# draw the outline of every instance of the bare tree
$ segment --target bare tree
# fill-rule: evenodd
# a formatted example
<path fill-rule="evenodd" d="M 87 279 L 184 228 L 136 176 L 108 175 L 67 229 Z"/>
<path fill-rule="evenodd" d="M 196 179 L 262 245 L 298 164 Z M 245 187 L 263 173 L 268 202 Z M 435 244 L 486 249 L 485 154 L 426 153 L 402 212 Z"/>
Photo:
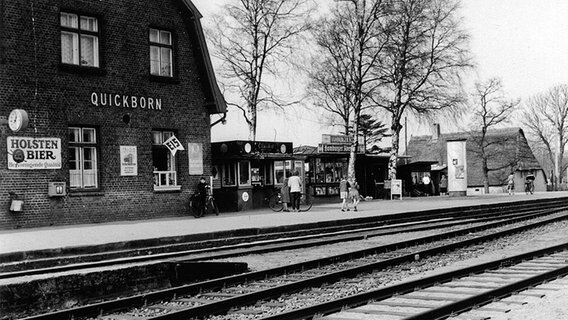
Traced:
<path fill-rule="evenodd" d="M 278 78 L 282 64 L 289 60 L 303 32 L 309 29 L 309 19 L 310 13 L 313 8 L 311 1 L 299 0 L 241 0 L 236 4 L 232 3 L 225 5 L 222 12 L 213 18 L 216 28 L 209 30 L 213 46 L 213 55 L 221 61 L 220 79 L 224 88 L 236 96 L 235 101 L 228 101 L 228 105 L 236 107 L 241 110 L 248 125 L 250 138 L 256 141 L 257 119 L 257 114 L 262 107 L 269 106 L 282 107 L 291 104 L 278 97 L 266 79 L 270 76 Z"/>
<path fill-rule="evenodd" d="M 339 0 L 331 10 L 329 17 L 324 18 L 315 29 L 314 35 L 319 48 L 316 53 L 320 60 L 315 64 L 314 71 L 311 75 L 311 90 L 320 101 L 319 105 L 329 112 L 337 114 L 343 119 L 345 133 L 353 135 L 348 168 L 348 176 L 350 180 L 355 179 L 356 155 L 358 149 L 359 119 L 363 109 L 371 106 L 373 93 L 380 85 L 379 79 L 371 72 L 376 65 L 380 63 L 379 59 L 386 42 L 387 33 L 382 33 L 381 22 L 384 17 L 384 1 L 378 0 Z"/>
<path fill-rule="evenodd" d="M 392 146 L 389 163 L 389 177 L 395 180 L 399 148 L 400 132 L 402 128 L 401 121 L 405 112 L 412 112 L 421 115 L 450 110 L 462 104 L 464 97 L 461 91 L 460 74 L 472 65 L 467 45 L 469 36 L 461 27 L 458 15 L 459 4 L 457 0 L 391 0 L 388 5 L 390 22 L 388 23 L 390 35 L 388 47 L 376 72 L 382 80 L 383 89 L 375 98 L 377 104 L 387 110 L 391 116 Z"/>
<path fill-rule="evenodd" d="M 488 131 L 508 122 L 511 114 L 520 103 L 519 99 L 513 100 L 509 100 L 505 97 L 501 80 L 494 77 L 483 82 L 477 82 L 472 97 L 473 101 L 472 124 L 474 129 L 468 141 L 474 144 L 475 148 L 468 149 L 478 154 L 481 159 L 484 182 L 485 193 L 489 193 L 489 172 L 493 171 L 502 170 L 514 164 L 505 161 L 499 161 L 503 158 L 509 159 L 502 156 L 504 150 L 503 146 L 507 143 L 515 143 L 515 141 L 508 141 L 507 137 L 499 138 L 489 138 Z"/>
<path fill-rule="evenodd" d="M 526 109 L 523 115 L 523 124 L 527 127 L 530 134 L 539 141 L 541 142 L 548 152 L 549 157 L 554 164 L 554 176 L 552 180 L 555 188 L 563 181 L 563 160 L 565 148 L 568 143 L 568 85 L 562 84 L 553 87 L 543 94 L 539 94 L 531 97 L 525 105 Z"/>

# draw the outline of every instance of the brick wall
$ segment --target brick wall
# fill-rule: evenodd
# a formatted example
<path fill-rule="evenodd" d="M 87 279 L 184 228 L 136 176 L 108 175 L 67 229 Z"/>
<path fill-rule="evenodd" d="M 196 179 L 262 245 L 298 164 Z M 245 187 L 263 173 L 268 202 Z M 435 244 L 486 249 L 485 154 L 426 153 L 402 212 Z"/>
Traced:
<path fill-rule="evenodd" d="M 12 109 L 21 108 L 28 112 L 30 125 L 26 130 L 14 134 L 3 124 L 0 128 L 0 172 L 0 229 L 103 222 L 108 221 L 145 219 L 186 215 L 188 198 L 200 176 L 190 176 L 188 172 L 188 151 L 178 151 L 176 157 L 178 180 L 181 190 L 176 192 L 155 192 L 153 188 L 151 129 L 173 130 L 187 150 L 187 142 L 203 143 L 205 175 L 211 170 L 209 114 L 205 105 L 208 87 L 191 18 L 192 14 L 181 1 L 46 0 L 15 1 L 1 0 L 0 35 L 0 80 L 2 87 L 0 94 L 0 116 L 7 116 Z M 48 181 L 64 181 L 69 188 L 69 158 L 67 129 L 70 125 L 93 126 L 98 130 L 99 191 L 95 192 L 69 193 L 64 197 L 51 198 L 47 196 Z M 100 71 L 92 72 L 77 68 L 63 68 L 60 63 L 61 39 L 59 17 L 61 11 L 96 16 L 99 20 Z M 54 170 L 8 170 L 6 150 L 8 136 L 61 139 L 62 168 Z M 174 40 L 175 81 L 157 81 L 149 77 L 149 56 L 148 33 L 150 27 L 172 31 Z M 103 93 L 161 99 L 161 110 L 111 106 L 96 106 L 91 103 L 92 93 Z M 120 176 L 120 147 L 124 145 L 137 147 L 138 176 Z M 10 212 L 10 191 L 24 200 L 24 211 L 17 213 Z M 129 124 L 123 121 L 125 114 L 131 118 Z"/>

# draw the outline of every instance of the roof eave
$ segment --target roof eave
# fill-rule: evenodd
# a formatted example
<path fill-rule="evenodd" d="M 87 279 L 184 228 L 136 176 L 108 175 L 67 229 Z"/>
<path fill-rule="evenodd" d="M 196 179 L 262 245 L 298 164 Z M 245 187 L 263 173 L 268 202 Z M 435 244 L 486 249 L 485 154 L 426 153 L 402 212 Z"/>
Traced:
<path fill-rule="evenodd" d="M 218 86 L 208 50 L 202 26 L 199 20 L 203 17 L 195 5 L 189 0 L 182 0 L 183 2 L 193 14 L 192 20 L 196 29 L 197 38 L 199 43 L 199 49 L 202 55 L 207 77 L 209 87 L 212 93 L 213 101 L 209 101 L 205 102 L 205 106 L 207 107 L 210 114 L 227 113 L 227 106 L 224 98 Z"/>

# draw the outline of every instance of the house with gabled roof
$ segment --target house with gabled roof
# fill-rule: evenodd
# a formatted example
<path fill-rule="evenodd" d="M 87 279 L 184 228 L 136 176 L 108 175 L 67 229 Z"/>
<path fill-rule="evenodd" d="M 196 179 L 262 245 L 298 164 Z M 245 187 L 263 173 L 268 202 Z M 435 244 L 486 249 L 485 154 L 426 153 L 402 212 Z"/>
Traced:
<path fill-rule="evenodd" d="M 466 140 L 467 174 L 468 187 L 467 194 L 484 194 L 484 186 L 483 161 L 481 143 L 481 132 L 462 132 L 441 134 L 439 125 L 435 124 L 432 135 L 412 136 L 408 144 L 407 151 L 410 160 L 406 165 L 409 169 L 409 181 L 419 181 L 424 174 L 430 174 L 435 187 L 435 193 L 439 193 L 438 183 L 442 175 L 447 175 L 447 141 Z M 487 156 L 489 169 L 488 182 L 490 193 L 500 193 L 505 191 L 505 187 L 509 174 L 513 171 L 515 179 L 515 191 L 524 192 L 524 182 L 527 175 L 531 174 L 535 176 L 535 191 L 546 191 L 546 176 L 544 171 L 534 155 L 521 128 L 509 128 L 489 130 L 484 141 L 484 150 Z M 426 170 L 424 165 L 429 166 L 430 172 Z"/>

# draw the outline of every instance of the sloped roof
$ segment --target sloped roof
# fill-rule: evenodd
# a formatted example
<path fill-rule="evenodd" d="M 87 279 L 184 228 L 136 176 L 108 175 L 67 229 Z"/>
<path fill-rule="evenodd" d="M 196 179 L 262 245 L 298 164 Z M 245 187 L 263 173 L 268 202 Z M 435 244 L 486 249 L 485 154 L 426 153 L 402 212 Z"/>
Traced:
<path fill-rule="evenodd" d="M 488 160 L 488 167 L 493 170 L 489 172 L 489 185 L 503 185 L 506 180 L 510 170 L 541 170 L 542 168 L 532 152 L 522 129 L 514 126 L 514 128 L 497 129 L 488 131 L 486 140 Z M 483 186 L 483 179 L 481 148 L 481 132 L 459 132 L 455 133 L 441 134 L 436 141 L 431 135 L 425 136 L 412 136 L 408 144 L 407 154 L 412 157 L 411 162 L 435 161 L 441 165 L 447 164 L 447 141 L 458 140 L 467 140 L 466 144 L 468 175 L 468 186 Z"/>
<path fill-rule="evenodd" d="M 185 5 L 191 14 L 191 20 L 195 28 L 195 35 L 198 40 L 198 48 L 200 52 L 207 83 L 207 89 L 209 90 L 209 94 L 205 103 L 210 113 L 226 113 L 227 106 L 224 97 L 219 88 L 211 61 L 200 19 L 203 17 L 191 0 L 181 0 Z"/>

